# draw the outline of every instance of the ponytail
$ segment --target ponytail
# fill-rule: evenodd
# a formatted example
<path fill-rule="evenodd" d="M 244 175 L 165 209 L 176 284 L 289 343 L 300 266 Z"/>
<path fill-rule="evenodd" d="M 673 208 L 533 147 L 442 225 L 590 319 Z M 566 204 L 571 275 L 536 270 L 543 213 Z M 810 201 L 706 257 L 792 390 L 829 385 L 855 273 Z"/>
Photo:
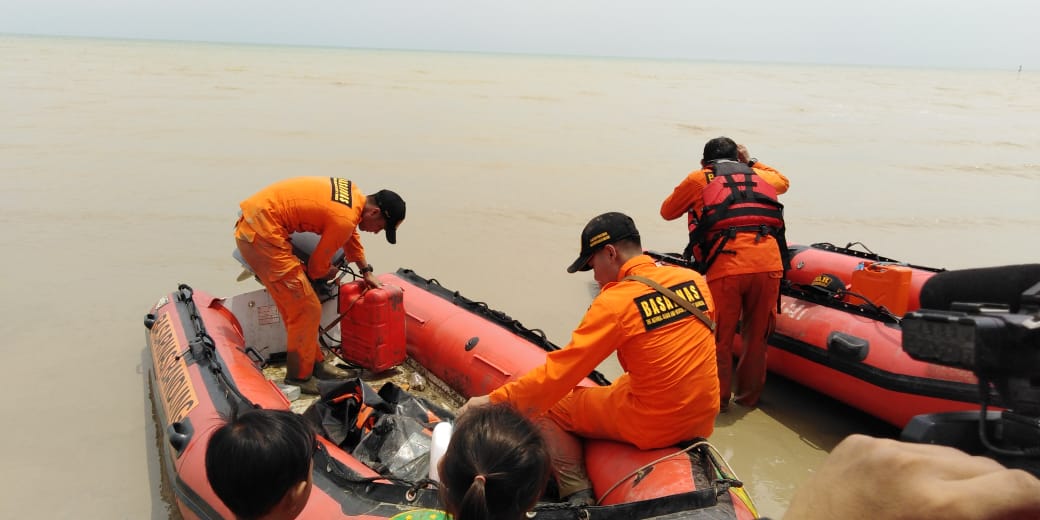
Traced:
<path fill-rule="evenodd" d="M 492 520 L 492 514 L 487 499 L 487 477 L 481 474 L 477 474 L 473 479 L 470 485 L 459 504 L 459 510 L 455 516 L 457 520 Z"/>
<path fill-rule="evenodd" d="M 447 510 L 458 520 L 522 520 L 541 496 L 550 474 L 550 462 L 545 443 L 535 426 L 507 404 L 480 406 L 466 412 L 455 425 L 451 440 L 441 462 L 442 496 Z"/>

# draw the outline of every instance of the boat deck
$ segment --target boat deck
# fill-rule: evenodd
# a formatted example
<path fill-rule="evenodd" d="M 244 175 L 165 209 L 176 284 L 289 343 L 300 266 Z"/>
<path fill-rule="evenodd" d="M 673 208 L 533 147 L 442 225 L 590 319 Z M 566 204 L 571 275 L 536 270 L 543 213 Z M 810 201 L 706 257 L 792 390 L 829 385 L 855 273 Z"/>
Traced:
<path fill-rule="evenodd" d="M 361 379 L 377 391 L 384 383 L 391 382 L 413 395 L 425 398 L 438 405 L 454 412 L 467 400 L 453 390 L 445 383 L 409 357 L 402 365 L 379 373 L 373 373 L 367 370 L 360 369 Z M 269 380 L 280 383 L 284 380 L 286 368 L 284 363 L 271 363 L 263 369 L 264 376 Z M 291 402 L 291 409 L 297 413 L 302 413 L 320 397 L 303 394 Z M 355 368 L 339 362 L 338 366 L 345 369 Z M 334 357 L 329 362 L 336 361 Z"/>

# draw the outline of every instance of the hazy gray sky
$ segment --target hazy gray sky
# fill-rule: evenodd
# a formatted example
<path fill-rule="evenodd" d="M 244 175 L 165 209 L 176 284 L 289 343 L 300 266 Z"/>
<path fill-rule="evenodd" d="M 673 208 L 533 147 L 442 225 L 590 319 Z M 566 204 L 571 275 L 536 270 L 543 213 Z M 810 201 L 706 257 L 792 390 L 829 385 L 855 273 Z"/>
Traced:
<path fill-rule="evenodd" d="M 611 1 L 607 0 L 1 0 L 0 5 L 0 32 L 7 33 L 334 46 L 343 47 L 525 53 L 747 61 L 1016 69 L 1021 64 L 1027 69 L 1040 69 L 1040 0 L 719 0 L 708 2 L 689 0 Z"/>

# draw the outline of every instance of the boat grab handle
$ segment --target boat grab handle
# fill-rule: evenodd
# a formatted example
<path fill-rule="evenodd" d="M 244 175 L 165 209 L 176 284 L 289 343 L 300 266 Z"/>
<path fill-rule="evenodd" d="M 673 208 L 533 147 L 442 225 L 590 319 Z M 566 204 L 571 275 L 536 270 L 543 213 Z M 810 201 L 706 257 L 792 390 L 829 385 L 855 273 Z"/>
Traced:
<path fill-rule="evenodd" d="M 482 363 L 501 374 L 504 378 L 508 379 L 511 375 L 510 372 L 500 367 L 494 363 L 490 360 L 476 353 L 473 357 L 474 360 Z"/>
<path fill-rule="evenodd" d="M 869 340 L 838 331 L 834 331 L 829 334 L 827 341 L 827 345 L 828 351 L 841 358 L 856 361 L 864 361 L 869 353 Z"/>
<path fill-rule="evenodd" d="M 424 325 L 427 320 L 411 312 L 406 309 L 405 312 L 406 317 L 410 318 L 415 321 L 419 325 Z"/>
<path fill-rule="evenodd" d="M 189 423 L 179 422 L 174 422 L 168 426 L 167 431 L 170 445 L 177 451 L 178 455 L 186 448 L 193 434 L 193 429 Z"/>

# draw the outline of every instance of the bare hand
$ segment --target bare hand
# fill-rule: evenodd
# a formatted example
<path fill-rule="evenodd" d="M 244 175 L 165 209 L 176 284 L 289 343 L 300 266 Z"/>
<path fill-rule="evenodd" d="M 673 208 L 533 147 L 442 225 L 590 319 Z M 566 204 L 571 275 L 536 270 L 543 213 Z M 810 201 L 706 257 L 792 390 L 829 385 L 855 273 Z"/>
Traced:
<path fill-rule="evenodd" d="M 464 405 L 457 410 L 456 414 L 456 418 L 460 417 L 467 411 L 477 407 L 486 405 L 490 403 L 490 397 L 487 395 L 471 397 Z"/>
<path fill-rule="evenodd" d="M 368 286 L 372 288 L 378 288 L 382 286 L 382 283 L 375 277 L 374 273 L 370 272 L 366 272 L 364 275 L 364 279 Z"/>
<path fill-rule="evenodd" d="M 737 158 L 739 162 L 746 164 L 750 159 L 750 155 L 748 150 L 746 146 L 742 144 L 737 144 Z"/>
<path fill-rule="evenodd" d="M 1040 517 L 1040 480 L 1021 470 L 1010 470 L 990 458 L 973 456 L 950 447 L 908 443 L 859 435 L 851 435 L 837 445 L 816 473 L 799 488 L 791 502 L 785 517 L 791 520 L 842 519 L 967 519 L 986 520 Z"/>

